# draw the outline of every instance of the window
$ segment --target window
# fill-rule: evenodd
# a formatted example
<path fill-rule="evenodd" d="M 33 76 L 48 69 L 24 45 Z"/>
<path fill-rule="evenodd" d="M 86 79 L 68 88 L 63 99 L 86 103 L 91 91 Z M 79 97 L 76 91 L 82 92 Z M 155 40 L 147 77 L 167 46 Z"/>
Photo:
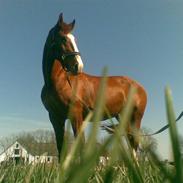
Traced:
<path fill-rule="evenodd" d="M 49 157 L 47 157 L 47 162 L 50 162 L 51 160 L 51 158 Z"/>
<path fill-rule="evenodd" d="M 16 144 L 16 148 L 19 148 L 19 144 Z"/>
<path fill-rule="evenodd" d="M 15 149 L 14 152 L 15 155 L 19 155 L 20 153 L 20 149 Z"/>

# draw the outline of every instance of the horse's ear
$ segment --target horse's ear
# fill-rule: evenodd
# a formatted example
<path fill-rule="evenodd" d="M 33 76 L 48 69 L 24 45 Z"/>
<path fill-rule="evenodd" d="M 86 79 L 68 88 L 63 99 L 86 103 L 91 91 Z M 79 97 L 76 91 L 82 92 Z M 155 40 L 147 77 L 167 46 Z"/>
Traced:
<path fill-rule="evenodd" d="M 73 23 L 72 21 L 69 25 L 68 23 L 69 28 L 69 32 L 70 32 L 74 29 L 75 23 L 76 22 L 74 18 Z"/>
<path fill-rule="evenodd" d="M 66 34 L 70 33 L 74 28 L 75 22 L 75 20 L 72 20 L 74 21 L 69 24 L 65 23 L 63 19 L 63 13 L 61 13 L 59 17 L 58 22 L 57 24 L 61 31 Z"/>
<path fill-rule="evenodd" d="M 60 13 L 59 17 L 58 22 L 59 27 L 62 27 L 64 23 L 63 18 L 63 13 Z"/>
<path fill-rule="evenodd" d="M 65 34 L 67 34 L 73 31 L 75 23 L 75 20 L 72 20 L 74 21 L 69 24 L 67 24 L 63 22 L 60 27 L 60 30 Z"/>

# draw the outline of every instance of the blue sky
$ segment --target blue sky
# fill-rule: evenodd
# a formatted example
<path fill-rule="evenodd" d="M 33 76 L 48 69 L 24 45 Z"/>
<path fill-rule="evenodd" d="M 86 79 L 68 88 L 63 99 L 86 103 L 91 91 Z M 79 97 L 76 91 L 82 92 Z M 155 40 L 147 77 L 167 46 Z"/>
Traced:
<path fill-rule="evenodd" d="M 183 0 L 113 0 L 20 0 L 0 0 L 0 7 L 0 102 L 0 137 L 6 136 L 13 133 L 36 129 L 50 129 L 52 128 L 46 111 L 41 103 L 40 97 L 40 93 L 43 83 L 42 71 L 41 68 L 43 47 L 46 37 L 50 28 L 55 25 L 59 14 L 63 11 L 65 20 L 69 22 L 76 18 L 76 24 L 74 34 L 77 39 L 79 49 L 82 54 L 82 58 L 84 63 L 84 71 L 91 74 L 100 75 L 101 71 L 104 66 L 109 66 L 109 75 L 127 75 L 137 80 L 146 88 L 148 95 L 148 103 L 142 126 L 154 131 L 166 124 L 166 114 L 164 96 L 164 88 L 167 84 L 171 87 L 174 101 L 174 105 L 176 116 L 183 110 L 183 96 L 182 87 L 183 76 L 182 72 L 183 64 L 183 13 L 182 9 L 183 5 Z M 169 137 L 168 131 L 156 136 L 159 144 L 158 149 L 163 156 L 167 157 L 169 153 Z M 178 129 L 183 129 L 183 119 L 178 124 Z M 179 130 L 181 136 L 183 132 Z"/>

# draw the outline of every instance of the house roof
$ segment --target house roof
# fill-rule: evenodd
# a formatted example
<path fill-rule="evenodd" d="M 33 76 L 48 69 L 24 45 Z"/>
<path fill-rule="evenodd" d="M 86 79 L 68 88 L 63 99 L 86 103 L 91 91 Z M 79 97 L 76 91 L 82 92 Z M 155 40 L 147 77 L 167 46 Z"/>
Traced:
<path fill-rule="evenodd" d="M 14 142 L 9 145 L 4 149 L 3 150 L 0 154 L 1 155 L 7 151 L 8 149 L 16 143 L 17 143 L 21 144 L 17 141 Z"/>

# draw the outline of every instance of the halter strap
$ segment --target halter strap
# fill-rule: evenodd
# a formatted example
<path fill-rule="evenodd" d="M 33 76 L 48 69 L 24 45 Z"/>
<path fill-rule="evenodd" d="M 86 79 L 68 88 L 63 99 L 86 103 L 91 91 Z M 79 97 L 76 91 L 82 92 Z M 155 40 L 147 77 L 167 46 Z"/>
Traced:
<path fill-rule="evenodd" d="M 62 53 L 60 56 L 57 52 L 56 57 L 63 59 L 61 60 L 65 60 L 68 56 L 72 56 L 81 55 L 80 52 L 64 52 L 66 53 Z M 53 48 L 56 44 L 54 41 L 51 45 L 51 48 Z"/>
<path fill-rule="evenodd" d="M 80 52 L 71 52 L 67 53 L 63 53 L 61 57 L 63 61 L 64 60 L 69 56 L 72 56 L 81 55 Z"/>

